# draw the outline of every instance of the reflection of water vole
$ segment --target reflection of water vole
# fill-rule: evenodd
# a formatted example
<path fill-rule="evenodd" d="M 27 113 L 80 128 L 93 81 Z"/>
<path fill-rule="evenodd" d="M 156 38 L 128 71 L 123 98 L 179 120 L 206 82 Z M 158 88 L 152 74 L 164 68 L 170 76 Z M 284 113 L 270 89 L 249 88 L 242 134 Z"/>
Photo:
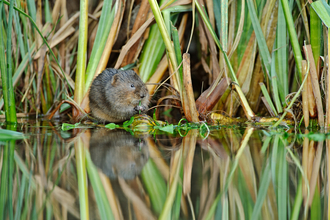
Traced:
<path fill-rule="evenodd" d="M 126 120 L 140 111 L 146 111 L 149 103 L 149 94 L 145 85 L 136 73 L 132 70 L 128 70 L 126 71 L 109 68 L 106 69 L 95 78 L 91 86 L 89 96 L 90 105 L 89 104 L 92 115 L 103 122 L 121 122 Z"/>
<path fill-rule="evenodd" d="M 148 148 L 144 140 L 142 140 L 131 135 L 129 132 L 122 130 L 97 129 L 93 134 L 90 141 L 90 152 L 91 158 L 94 164 L 101 169 L 103 173 L 113 179 L 119 176 L 125 179 L 134 179 L 141 171 L 143 167 L 147 161 L 149 156 Z"/>

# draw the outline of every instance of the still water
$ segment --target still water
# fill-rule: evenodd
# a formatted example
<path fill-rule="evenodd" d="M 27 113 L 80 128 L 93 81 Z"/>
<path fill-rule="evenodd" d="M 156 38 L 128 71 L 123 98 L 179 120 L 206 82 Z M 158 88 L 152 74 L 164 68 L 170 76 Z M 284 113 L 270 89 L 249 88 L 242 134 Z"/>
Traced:
<path fill-rule="evenodd" d="M 224 219 L 328 219 L 328 187 L 329 165 L 328 161 L 330 144 L 327 134 L 304 131 L 263 129 L 254 127 L 219 127 L 206 134 L 196 129 L 186 130 L 176 134 L 159 133 L 149 134 L 141 132 L 133 134 L 124 130 L 111 130 L 104 128 L 83 128 L 66 131 L 61 130 L 60 124 L 45 121 L 30 123 L 21 123 L 17 130 L 25 134 L 25 139 L 17 140 L 10 140 L 0 137 L 0 219 Z"/>

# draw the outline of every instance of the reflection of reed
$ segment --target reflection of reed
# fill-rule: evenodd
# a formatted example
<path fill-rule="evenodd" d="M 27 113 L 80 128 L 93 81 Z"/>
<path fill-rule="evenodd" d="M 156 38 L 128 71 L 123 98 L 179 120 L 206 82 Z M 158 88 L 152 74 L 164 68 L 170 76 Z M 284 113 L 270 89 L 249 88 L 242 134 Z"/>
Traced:
<path fill-rule="evenodd" d="M 200 140 L 198 130 L 189 130 L 184 138 L 160 136 L 144 138 L 145 142 L 140 142 L 134 137 L 124 131 L 95 130 L 91 136 L 85 131 L 75 131 L 76 138 L 70 139 L 76 143 L 75 148 L 71 148 L 62 141 L 61 137 L 54 135 L 48 135 L 47 128 L 34 132 L 38 134 L 23 142 L 25 147 L 2 147 L 0 155 L 1 173 L 0 197 L 9 196 L 0 205 L 5 212 L 2 216 L 9 216 L 8 202 L 12 201 L 14 217 L 20 219 L 40 217 L 50 212 L 55 219 L 78 218 L 89 215 L 91 219 L 111 219 L 110 215 L 115 219 L 183 219 L 206 219 L 222 217 L 229 219 L 299 219 L 309 216 L 315 220 L 327 215 L 328 209 L 326 188 L 328 172 L 327 157 L 322 156 L 324 141 L 304 139 L 301 148 L 293 148 L 298 142 L 288 145 L 288 140 L 281 134 L 264 136 L 263 132 L 247 127 L 243 135 L 240 130 L 228 129 L 213 130 L 207 140 Z M 109 178 L 103 168 L 107 165 L 107 160 L 123 156 L 116 150 L 122 150 L 133 160 L 125 159 L 124 168 L 136 160 L 138 155 L 144 154 L 148 160 L 139 161 L 145 164 L 139 176 L 134 169 L 129 175 L 118 167 L 113 168 L 114 179 Z M 12 178 L 12 194 L 3 194 L 8 178 Z M 85 186 L 76 184 L 83 179 L 87 180 Z M 78 173 L 84 170 L 87 176 L 80 178 Z M 15 169 L 6 173 L 10 166 Z M 173 143 L 173 148 L 164 146 Z M 90 144 L 90 155 L 86 144 Z M 13 158 L 12 163 L 9 157 L 12 152 Z M 81 161 L 85 161 L 85 168 L 81 165 Z M 97 169 L 92 160 L 101 168 Z M 81 195 L 88 191 L 86 198 Z M 329 141 L 326 141 L 328 154 Z M 80 165 L 82 169 L 78 172 L 77 169 Z M 129 180 L 122 178 L 130 176 Z M 41 147 L 45 145 L 52 147 Z M 85 200 L 85 204 L 80 200 Z"/>

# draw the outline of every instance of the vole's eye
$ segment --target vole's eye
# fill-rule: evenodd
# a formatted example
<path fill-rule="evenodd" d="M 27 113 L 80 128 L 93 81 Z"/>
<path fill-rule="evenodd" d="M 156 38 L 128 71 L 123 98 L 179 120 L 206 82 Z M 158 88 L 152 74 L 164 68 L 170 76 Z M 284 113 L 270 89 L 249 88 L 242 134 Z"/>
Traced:
<path fill-rule="evenodd" d="M 131 84 L 130 86 L 131 88 L 135 88 L 134 84 Z"/>

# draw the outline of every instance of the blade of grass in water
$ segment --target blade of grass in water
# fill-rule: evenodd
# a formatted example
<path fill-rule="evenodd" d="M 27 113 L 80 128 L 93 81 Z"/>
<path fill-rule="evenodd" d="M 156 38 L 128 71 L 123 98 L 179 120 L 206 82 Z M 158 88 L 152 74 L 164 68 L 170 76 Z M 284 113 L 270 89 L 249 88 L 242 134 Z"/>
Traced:
<path fill-rule="evenodd" d="M 212 217 L 214 214 L 217 206 L 223 194 L 227 193 L 228 188 L 230 183 L 231 183 L 232 179 L 238 165 L 239 160 L 243 153 L 252 134 L 254 129 L 252 128 L 247 128 L 245 132 L 247 132 L 246 133 L 241 143 L 241 145 L 238 151 L 233 162 L 227 178 L 226 181 L 225 185 L 223 189 L 217 196 L 211 206 L 205 219 L 207 220 L 212 219 Z"/>
<path fill-rule="evenodd" d="M 99 211 L 101 219 L 105 219 L 109 220 L 114 219 L 114 217 L 105 192 L 104 187 L 102 183 L 96 167 L 95 166 L 92 162 L 88 150 L 85 151 L 86 157 L 86 166 L 89 178 L 91 182 L 97 204 Z"/>
<path fill-rule="evenodd" d="M 293 207 L 292 214 L 290 219 L 293 220 L 298 220 L 299 218 L 300 209 L 302 208 L 301 203 L 303 202 L 302 187 L 302 178 L 300 178 L 299 181 L 298 186 L 296 190 L 296 194 Z"/>
<path fill-rule="evenodd" d="M 181 149 L 175 152 L 175 156 L 178 161 L 177 163 L 177 167 L 175 169 L 174 177 L 171 184 L 170 185 L 168 194 L 165 201 L 164 206 L 159 217 L 159 220 L 163 220 L 170 219 L 172 206 L 175 199 L 178 186 L 178 184 L 180 176 L 180 172 L 182 169 L 183 168 L 182 163 L 182 147 Z"/>
<path fill-rule="evenodd" d="M 22 179 L 21 177 L 21 180 L 19 188 L 18 196 L 15 211 L 16 209 L 14 219 L 17 220 L 19 220 L 21 216 L 22 211 L 21 213 L 24 197 L 24 192 L 27 191 L 26 186 L 27 178 L 23 177 Z"/>
<path fill-rule="evenodd" d="M 2 161 L 1 176 L 0 183 L 1 183 L 0 190 L 0 219 L 6 219 L 7 207 L 8 186 L 9 170 L 9 160 L 10 150 L 8 146 L 4 146 L 1 148 L 2 152 Z"/>
<path fill-rule="evenodd" d="M 322 215 L 321 212 L 322 214 L 321 206 L 322 208 L 320 194 L 318 187 L 318 185 L 316 185 L 315 192 L 312 204 L 311 205 L 311 215 L 310 219 L 322 219 Z"/>
<path fill-rule="evenodd" d="M 85 148 L 82 140 L 80 138 L 76 140 L 75 147 L 76 164 L 77 168 L 78 186 L 79 193 L 80 211 L 80 218 L 83 220 L 88 220 L 89 218 L 88 194 L 87 190 L 87 186 L 86 165 L 86 161 Z"/>
<path fill-rule="evenodd" d="M 268 162 L 267 162 L 266 166 L 261 177 L 261 179 L 257 197 L 255 205 L 253 210 L 251 219 L 258 219 L 260 214 L 263 203 L 267 193 L 271 178 L 270 166 Z"/>
<path fill-rule="evenodd" d="M 9 161 L 8 186 L 8 205 L 9 219 L 13 219 L 14 215 L 13 217 L 14 210 L 13 212 L 13 179 L 15 178 L 11 178 L 14 176 L 14 160 L 15 144 L 15 140 L 12 140 L 8 142 L 8 146 L 5 146 L 9 148 Z"/>
<path fill-rule="evenodd" d="M 148 161 L 145 165 L 142 170 L 141 175 L 144 185 L 150 197 L 151 205 L 155 213 L 158 215 L 160 214 L 165 202 L 166 197 L 166 193 L 167 191 L 165 182 L 155 164 L 151 158 L 150 157 Z"/>
<path fill-rule="evenodd" d="M 287 199 L 288 191 L 287 193 L 288 185 L 288 169 L 287 165 L 286 156 L 287 152 L 281 140 L 279 143 L 278 150 L 279 150 L 278 154 L 278 158 L 277 165 L 278 163 L 277 180 L 277 196 L 278 214 L 278 218 L 281 219 L 286 219 L 288 215 L 287 214 Z"/>

